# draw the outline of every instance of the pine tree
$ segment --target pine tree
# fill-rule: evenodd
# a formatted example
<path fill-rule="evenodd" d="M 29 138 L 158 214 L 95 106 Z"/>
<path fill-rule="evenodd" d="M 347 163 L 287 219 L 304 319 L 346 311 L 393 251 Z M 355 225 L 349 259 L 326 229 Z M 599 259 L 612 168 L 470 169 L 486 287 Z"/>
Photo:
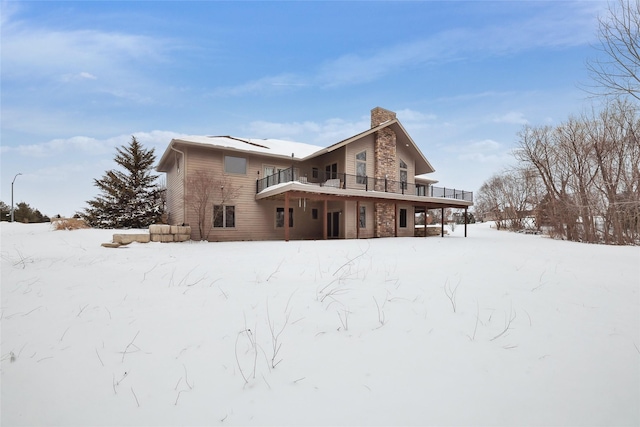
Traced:
<path fill-rule="evenodd" d="M 114 161 L 120 166 L 122 170 L 114 169 L 106 172 L 102 179 L 94 179 L 94 185 L 100 189 L 101 195 L 97 196 L 94 200 L 88 201 L 89 207 L 80 215 L 90 226 L 98 228 L 142 228 L 159 221 L 164 209 L 163 195 L 164 190 L 158 186 L 156 181 L 158 176 L 151 173 L 155 158 L 154 149 L 145 150 L 134 136 L 128 145 L 118 148 Z"/>

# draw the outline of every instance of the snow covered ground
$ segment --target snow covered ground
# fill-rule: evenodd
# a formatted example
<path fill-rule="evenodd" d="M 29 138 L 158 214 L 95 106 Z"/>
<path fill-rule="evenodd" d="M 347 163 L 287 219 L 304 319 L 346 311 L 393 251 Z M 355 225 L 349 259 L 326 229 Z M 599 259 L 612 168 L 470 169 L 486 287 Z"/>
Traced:
<path fill-rule="evenodd" d="M 1 299 L 1 425 L 29 425 L 640 425 L 640 249 L 572 243 L 490 229 L 488 223 L 469 226 L 469 238 L 462 237 L 462 226 L 446 237 L 327 241 L 137 244 L 111 250 L 99 245 L 111 240 L 111 230 L 52 231 L 49 225 L 1 224 Z"/>

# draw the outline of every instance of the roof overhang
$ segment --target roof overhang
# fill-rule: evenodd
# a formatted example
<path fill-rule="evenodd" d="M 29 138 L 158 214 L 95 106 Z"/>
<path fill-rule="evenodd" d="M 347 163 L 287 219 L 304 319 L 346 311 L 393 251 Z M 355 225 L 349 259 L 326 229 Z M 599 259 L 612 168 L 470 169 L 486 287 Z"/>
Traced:
<path fill-rule="evenodd" d="M 169 145 L 165 151 L 156 168 L 157 172 L 164 172 L 168 171 L 168 160 L 171 153 L 177 150 L 180 151 L 184 147 L 193 147 L 219 150 L 229 152 L 233 152 L 251 155 L 263 156 L 285 160 L 301 161 L 301 158 L 290 155 L 286 155 L 275 153 L 262 152 L 252 149 L 252 146 L 260 147 L 259 145 L 239 138 L 231 137 L 225 137 L 230 139 L 245 142 L 247 147 L 246 149 L 231 146 L 213 145 L 202 142 L 192 141 L 178 138 L 172 139 Z"/>
<path fill-rule="evenodd" d="M 157 166 L 156 170 L 160 172 L 165 172 L 169 169 L 168 165 L 169 157 L 173 151 L 180 151 L 181 147 L 193 147 L 215 149 L 253 155 L 267 156 L 273 158 L 297 161 L 305 161 L 329 153 L 368 136 L 388 127 L 392 129 L 396 135 L 396 144 L 401 144 L 411 151 L 416 161 L 415 166 L 415 175 L 429 174 L 436 171 L 401 124 L 397 119 L 393 119 L 325 148 L 321 148 L 305 156 L 296 157 L 295 155 L 284 155 L 280 153 L 271 153 L 260 150 L 269 148 L 262 146 L 254 141 L 245 139 L 228 136 L 222 137 L 210 137 L 213 138 L 228 138 L 229 140 L 242 142 L 247 148 L 219 145 L 213 145 L 203 142 L 188 140 L 186 136 L 182 138 L 173 138 L 163 154 Z M 422 181 L 434 183 L 438 181 L 426 181 Z"/>
<path fill-rule="evenodd" d="M 435 184 L 439 182 L 438 180 L 426 177 L 425 175 L 416 175 L 415 178 L 416 183 L 427 184 Z"/>
<path fill-rule="evenodd" d="M 346 139 L 318 151 L 302 159 L 305 160 L 334 151 L 347 145 L 377 132 L 387 127 L 391 128 L 396 135 L 396 144 L 402 144 L 411 150 L 416 157 L 415 174 L 418 175 L 425 174 L 434 172 L 435 170 L 399 121 L 398 119 L 393 119 Z"/>

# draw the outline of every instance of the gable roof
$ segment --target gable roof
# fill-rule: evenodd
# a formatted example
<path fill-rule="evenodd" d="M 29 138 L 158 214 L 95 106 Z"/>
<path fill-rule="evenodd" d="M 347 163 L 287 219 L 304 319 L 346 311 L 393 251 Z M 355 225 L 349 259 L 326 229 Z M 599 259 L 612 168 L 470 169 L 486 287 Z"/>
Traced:
<path fill-rule="evenodd" d="M 397 119 L 393 119 L 327 147 L 323 147 L 304 143 L 275 139 L 240 138 L 231 136 L 185 136 L 173 139 L 168 146 L 158 164 L 157 170 L 162 172 L 165 163 L 175 144 L 182 144 L 196 146 L 207 146 L 247 153 L 257 153 L 280 158 L 293 159 L 299 161 L 307 160 L 333 151 L 374 133 L 386 127 L 390 127 L 396 133 L 396 144 L 403 144 L 414 152 L 416 161 L 415 168 L 415 175 L 419 175 L 434 172 L 435 170 Z"/>
<path fill-rule="evenodd" d="M 182 144 L 194 146 L 207 146 L 247 153 L 257 153 L 277 157 L 290 159 L 301 160 L 324 148 L 322 147 L 304 143 L 275 139 L 265 139 L 241 138 L 230 136 L 199 136 L 191 135 L 173 139 L 165 151 L 158 164 L 158 170 L 162 172 L 161 167 L 165 162 L 167 157 L 171 151 L 171 147 L 176 144 Z"/>
<path fill-rule="evenodd" d="M 310 158 L 333 151 L 374 133 L 384 128 L 389 127 L 396 133 L 396 144 L 403 144 L 416 154 L 416 163 L 415 167 L 416 175 L 431 173 L 436 171 L 401 124 L 398 119 L 393 119 L 382 123 L 379 125 L 334 144 L 315 153 Z"/>

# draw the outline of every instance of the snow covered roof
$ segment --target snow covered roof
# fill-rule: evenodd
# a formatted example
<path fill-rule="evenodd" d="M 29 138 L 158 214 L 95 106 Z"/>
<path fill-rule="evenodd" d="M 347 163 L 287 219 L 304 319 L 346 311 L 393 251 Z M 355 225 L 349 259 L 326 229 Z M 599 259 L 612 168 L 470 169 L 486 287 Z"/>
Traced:
<path fill-rule="evenodd" d="M 433 184 L 438 183 L 439 181 L 430 177 L 430 174 L 421 174 L 415 176 L 415 180 L 418 181 Z"/>
<path fill-rule="evenodd" d="M 157 170 L 162 172 L 175 143 L 181 144 L 207 146 L 247 153 L 257 153 L 276 157 L 292 159 L 299 161 L 304 161 L 316 156 L 328 153 L 376 132 L 382 128 L 389 127 L 395 131 L 399 143 L 411 148 L 416 157 L 415 171 L 420 175 L 434 172 L 435 170 L 397 119 L 392 119 L 327 147 L 318 146 L 310 144 L 276 139 L 264 139 L 244 138 L 229 136 L 184 136 L 173 139 L 160 160 Z"/>
<path fill-rule="evenodd" d="M 235 150 L 256 153 L 268 154 L 276 156 L 293 157 L 298 160 L 305 158 L 324 148 L 319 146 L 303 143 L 276 139 L 264 139 L 242 138 L 230 136 L 184 136 L 175 141 L 213 146 Z"/>

